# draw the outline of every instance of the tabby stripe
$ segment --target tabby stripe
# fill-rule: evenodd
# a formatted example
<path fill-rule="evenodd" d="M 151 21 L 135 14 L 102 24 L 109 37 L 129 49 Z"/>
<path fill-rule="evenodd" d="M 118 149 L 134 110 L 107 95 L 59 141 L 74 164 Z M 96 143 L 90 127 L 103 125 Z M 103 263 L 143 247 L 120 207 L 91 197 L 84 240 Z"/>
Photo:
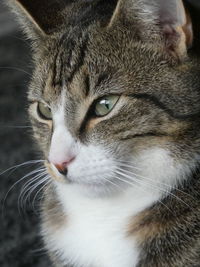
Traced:
<path fill-rule="evenodd" d="M 53 89 L 56 85 L 56 81 L 57 71 L 57 61 L 59 54 L 59 50 L 58 50 L 55 56 L 53 63 L 53 70 L 52 85 Z"/>
<path fill-rule="evenodd" d="M 101 73 L 98 78 L 97 83 L 96 81 L 95 87 L 99 87 L 104 81 L 108 81 L 109 75 L 108 73 L 104 72 L 105 73 Z"/>
<path fill-rule="evenodd" d="M 123 141 L 135 138 L 139 138 L 150 137 L 165 137 L 170 135 L 159 133 L 147 133 L 145 134 L 137 134 L 129 135 L 125 137 L 120 139 L 120 140 L 124 140 Z"/>
<path fill-rule="evenodd" d="M 62 76 L 63 76 L 64 65 L 65 65 L 63 61 L 63 51 L 59 56 L 59 63 L 61 64 L 57 64 L 56 69 L 55 76 L 54 85 L 54 89 L 55 87 L 62 88 L 63 86 L 63 80 Z"/>
<path fill-rule="evenodd" d="M 68 59 L 66 63 L 67 68 L 69 69 L 71 68 L 72 54 L 73 51 L 75 46 L 76 46 L 76 44 L 74 40 L 70 39 L 69 41 L 68 39 L 66 46 L 66 50 L 67 50 L 69 54 L 68 55 Z"/>
<path fill-rule="evenodd" d="M 56 86 L 60 86 L 61 88 L 62 84 L 62 74 L 64 66 L 63 58 L 62 57 L 63 57 L 63 53 L 62 52 L 61 56 L 60 55 L 60 51 L 59 49 L 65 41 L 67 37 L 68 33 L 67 34 L 65 33 L 59 41 L 59 42 L 57 46 L 58 49 L 54 59 L 53 72 L 52 85 L 54 89 Z M 60 57 L 60 60 L 61 61 L 61 65 L 59 64 L 58 63 L 58 57 Z M 58 73 L 58 65 L 60 65 L 59 71 L 59 75 L 58 75 L 57 71 Z"/>
<path fill-rule="evenodd" d="M 86 50 L 88 42 L 88 38 L 87 37 L 83 43 L 82 47 L 78 48 L 80 49 L 80 55 L 79 55 L 77 64 L 75 65 L 73 71 L 72 69 L 71 75 L 67 78 L 67 82 L 70 83 L 71 83 L 75 75 L 80 69 L 83 66 L 85 57 L 86 55 Z"/>
<path fill-rule="evenodd" d="M 155 105 L 160 108 L 172 117 L 179 120 L 184 120 L 191 119 L 195 117 L 199 117 L 200 116 L 200 112 L 196 113 L 182 115 L 180 114 L 175 114 L 172 110 L 168 108 L 154 96 L 145 93 L 143 94 L 131 94 L 126 96 L 131 97 L 139 99 L 143 99 L 151 102 Z"/>
<path fill-rule="evenodd" d="M 90 87 L 90 78 L 89 74 L 86 74 L 85 79 L 85 96 L 87 97 L 89 95 Z"/>

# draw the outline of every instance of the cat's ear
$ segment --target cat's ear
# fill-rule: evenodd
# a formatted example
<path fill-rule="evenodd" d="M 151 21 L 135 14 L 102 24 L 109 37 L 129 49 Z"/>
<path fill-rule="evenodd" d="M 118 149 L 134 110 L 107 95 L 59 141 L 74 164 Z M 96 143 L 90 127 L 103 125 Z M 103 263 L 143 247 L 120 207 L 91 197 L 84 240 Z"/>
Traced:
<path fill-rule="evenodd" d="M 163 45 L 167 52 L 176 57 L 180 58 L 186 54 L 188 48 L 191 47 L 193 40 L 193 35 L 192 22 L 189 14 L 186 10 L 183 4 L 182 0 L 119 0 L 119 1 L 112 17 L 109 24 L 109 27 L 112 27 L 119 23 L 133 29 L 138 38 L 145 41 L 151 41 L 154 43 L 159 42 Z"/>
<path fill-rule="evenodd" d="M 34 39 L 38 37 L 38 35 L 49 35 L 55 32 L 59 27 L 59 26 L 63 24 L 64 18 L 63 11 L 68 3 L 70 1 L 47 0 L 7 0 L 7 3 L 17 16 L 20 23 L 24 29 L 27 34 L 29 38 Z"/>

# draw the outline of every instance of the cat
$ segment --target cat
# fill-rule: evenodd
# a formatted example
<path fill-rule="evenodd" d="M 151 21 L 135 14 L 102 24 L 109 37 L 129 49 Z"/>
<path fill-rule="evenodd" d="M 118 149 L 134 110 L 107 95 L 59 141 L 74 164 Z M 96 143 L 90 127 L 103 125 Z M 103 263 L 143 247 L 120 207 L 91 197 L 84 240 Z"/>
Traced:
<path fill-rule="evenodd" d="M 191 16 L 181 0 L 70 0 L 9 0 L 8 4 L 16 14 L 27 36 L 32 41 L 33 57 L 35 68 L 28 92 L 29 112 L 34 137 L 45 162 L 45 166 L 51 181 L 44 191 L 41 220 L 41 234 L 54 266 L 99 267 L 186 267 L 200 266 L 200 174 L 199 170 L 200 156 L 200 58 L 192 49 L 195 39 Z"/>

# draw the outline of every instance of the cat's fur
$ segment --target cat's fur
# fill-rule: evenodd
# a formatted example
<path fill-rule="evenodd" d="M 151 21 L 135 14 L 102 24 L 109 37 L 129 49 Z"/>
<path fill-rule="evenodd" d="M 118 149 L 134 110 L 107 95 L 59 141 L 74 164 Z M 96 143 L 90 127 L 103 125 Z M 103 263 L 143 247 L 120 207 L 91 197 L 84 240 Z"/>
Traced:
<path fill-rule="evenodd" d="M 33 42 L 35 69 L 29 91 L 30 113 L 34 134 L 45 159 L 58 157 L 64 153 L 74 153 L 76 157 L 69 167 L 67 177 L 62 176 L 50 162 L 45 163 L 53 182 L 45 191 L 45 198 L 42 210 L 42 232 L 46 247 L 55 266 L 100 267 L 150 267 L 181 266 L 194 267 L 200 266 L 200 176 L 199 171 L 200 149 L 200 61 L 196 54 L 187 51 L 194 41 L 190 15 L 186 15 L 181 1 L 163 0 L 150 1 L 144 0 L 87 0 L 83 1 L 51 0 L 12 0 L 8 3 L 14 10 L 29 37 Z M 120 95 L 120 99 L 114 108 L 107 116 L 98 118 L 92 113 L 93 102 L 98 98 L 109 94 Z M 44 101 L 51 106 L 53 121 L 46 121 L 37 115 L 37 101 Z"/>

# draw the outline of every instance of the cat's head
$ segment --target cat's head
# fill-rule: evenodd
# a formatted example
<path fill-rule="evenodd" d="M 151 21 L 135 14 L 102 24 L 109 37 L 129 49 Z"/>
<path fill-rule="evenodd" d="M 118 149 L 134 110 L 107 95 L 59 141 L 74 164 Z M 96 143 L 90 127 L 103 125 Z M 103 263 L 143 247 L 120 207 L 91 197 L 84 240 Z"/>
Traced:
<path fill-rule="evenodd" d="M 118 192 L 127 187 L 146 188 L 151 189 L 164 184 L 174 186 L 179 179 L 185 178 L 195 166 L 198 155 L 198 120 L 200 95 L 198 89 L 200 82 L 198 65 L 188 55 L 188 49 L 192 44 L 193 37 L 191 20 L 184 7 L 181 0 L 121 0 L 117 1 L 97 0 L 74 1 L 60 0 L 12 0 L 10 5 L 14 7 L 27 34 L 33 42 L 35 69 L 28 96 L 30 103 L 29 110 L 35 137 L 47 161 L 46 166 L 52 177 L 59 181 L 73 184 L 97 192 Z"/>

